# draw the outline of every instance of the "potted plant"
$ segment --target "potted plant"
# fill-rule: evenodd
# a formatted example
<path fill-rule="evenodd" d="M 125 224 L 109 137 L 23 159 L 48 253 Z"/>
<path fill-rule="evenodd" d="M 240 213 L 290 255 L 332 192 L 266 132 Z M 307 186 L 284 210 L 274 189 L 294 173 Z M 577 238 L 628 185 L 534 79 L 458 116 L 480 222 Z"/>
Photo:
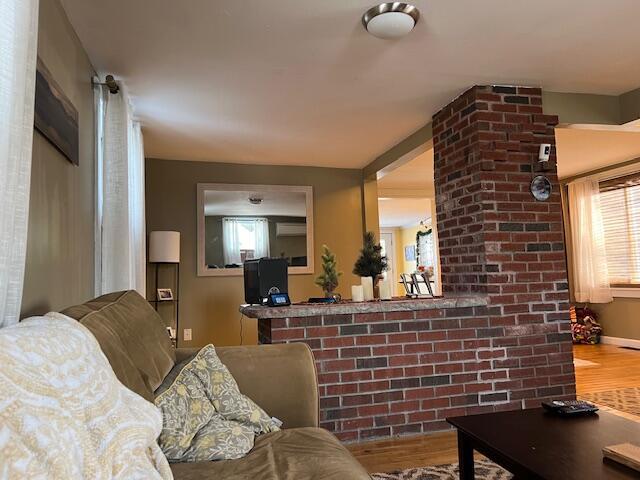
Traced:
<path fill-rule="evenodd" d="M 375 286 L 381 277 L 383 272 L 387 270 L 387 257 L 382 255 L 382 249 L 381 245 L 376 243 L 374 232 L 366 232 L 364 235 L 364 242 L 358 258 L 354 266 L 353 273 L 361 277 L 372 277 Z"/>
<path fill-rule="evenodd" d="M 334 292 L 338 285 L 338 277 L 343 273 L 336 270 L 337 263 L 335 255 L 326 245 L 323 245 L 322 262 L 322 273 L 316 278 L 315 283 L 322 288 L 326 299 L 334 296 Z"/>

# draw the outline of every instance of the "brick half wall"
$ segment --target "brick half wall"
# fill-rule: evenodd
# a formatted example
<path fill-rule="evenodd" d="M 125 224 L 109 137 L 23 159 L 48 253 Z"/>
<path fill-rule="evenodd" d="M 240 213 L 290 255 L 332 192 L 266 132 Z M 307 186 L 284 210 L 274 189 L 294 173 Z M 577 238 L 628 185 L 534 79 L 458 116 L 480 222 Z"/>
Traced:
<path fill-rule="evenodd" d="M 333 432 L 343 441 L 356 441 L 407 434 L 418 434 L 447 429 L 446 417 L 521 408 L 530 404 L 527 399 L 548 397 L 557 393 L 557 386 L 570 381 L 563 360 L 566 342 L 559 334 L 558 323 L 529 325 L 526 330 L 491 327 L 491 307 L 468 307 L 425 310 L 264 319 L 258 319 L 261 343 L 306 342 L 311 348 L 315 356 L 320 388 L 321 426 Z"/>

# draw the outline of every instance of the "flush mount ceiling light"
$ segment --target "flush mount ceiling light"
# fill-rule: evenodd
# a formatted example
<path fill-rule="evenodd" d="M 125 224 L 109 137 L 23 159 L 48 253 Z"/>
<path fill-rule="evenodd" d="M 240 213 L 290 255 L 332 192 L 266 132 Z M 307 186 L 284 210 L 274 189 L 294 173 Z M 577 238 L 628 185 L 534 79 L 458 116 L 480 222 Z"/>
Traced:
<path fill-rule="evenodd" d="M 409 33 L 417 23 L 420 15 L 419 10 L 412 5 L 406 3 L 394 2 L 388 2 L 375 6 L 370 9 L 363 15 L 362 20 L 365 29 L 371 34 L 379 38 L 388 39 L 399 38 Z"/>

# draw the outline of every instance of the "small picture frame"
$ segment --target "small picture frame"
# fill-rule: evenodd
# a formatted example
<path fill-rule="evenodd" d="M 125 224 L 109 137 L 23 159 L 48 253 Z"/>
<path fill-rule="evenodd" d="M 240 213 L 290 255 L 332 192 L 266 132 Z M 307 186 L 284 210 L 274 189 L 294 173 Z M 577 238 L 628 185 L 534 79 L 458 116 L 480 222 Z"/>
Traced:
<path fill-rule="evenodd" d="M 157 300 L 160 301 L 170 301 L 174 300 L 173 294 L 171 289 L 169 288 L 158 288 L 157 291 Z"/>
<path fill-rule="evenodd" d="M 405 261 L 415 261 L 416 259 L 416 245 L 408 245 L 404 247 L 404 251 Z"/>

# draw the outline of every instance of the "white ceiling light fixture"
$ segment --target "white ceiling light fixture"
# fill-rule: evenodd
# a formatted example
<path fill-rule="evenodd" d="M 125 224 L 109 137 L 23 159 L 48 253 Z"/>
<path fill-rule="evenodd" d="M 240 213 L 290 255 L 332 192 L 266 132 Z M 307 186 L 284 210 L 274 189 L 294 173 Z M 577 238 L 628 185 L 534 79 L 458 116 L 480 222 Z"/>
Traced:
<path fill-rule="evenodd" d="M 363 15 L 362 20 L 365 29 L 371 34 L 379 38 L 386 39 L 390 39 L 399 38 L 409 33 L 417 23 L 420 16 L 419 10 L 414 6 L 406 3 L 394 2 L 387 2 L 371 8 Z"/>

